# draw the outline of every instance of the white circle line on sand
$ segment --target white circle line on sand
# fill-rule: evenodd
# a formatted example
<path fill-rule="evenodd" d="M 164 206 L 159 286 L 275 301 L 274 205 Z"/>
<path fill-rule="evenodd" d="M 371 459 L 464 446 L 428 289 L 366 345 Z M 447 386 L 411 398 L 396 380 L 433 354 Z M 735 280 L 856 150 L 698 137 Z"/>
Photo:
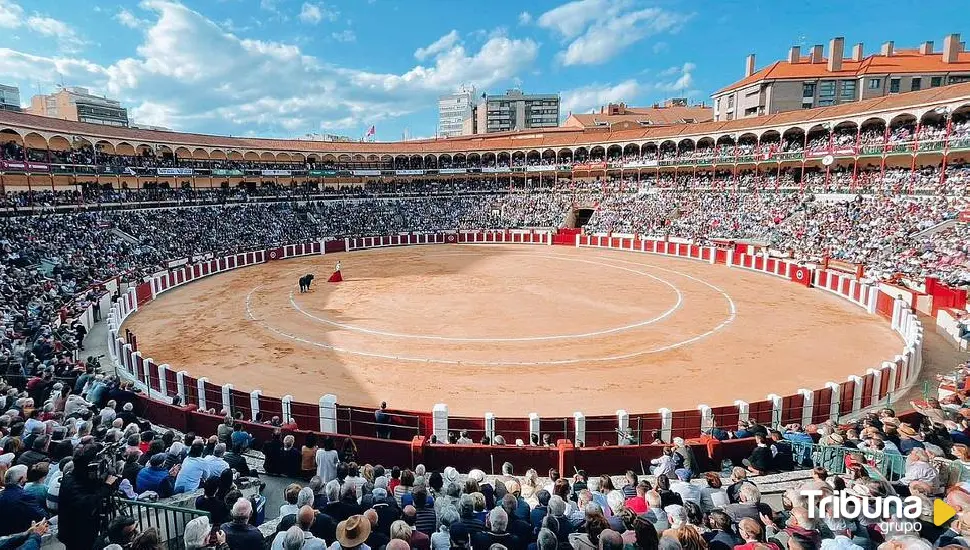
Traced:
<path fill-rule="evenodd" d="M 246 296 L 246 314 L 249 319 L 269 331 L 291 340 L 340 353 L 346 353 L 363 357 L 407 362 L 461 365 L 496 366 L 531 366 L 566 365 L 584 363 L 605 362 L 629 359 L 668 351 L 692 344 L 707 338 L 726 327 L 736 319 L 737 309 L 733 299 L 725 291 L 710 283 L 678 271 L 657 266 L 650 267 L 677 274 L 705 285 L 721 294 L 729 304 L 729 316 L 710 330 L 684 340 L 653 348 L 628 353 L 602 357 L 539 361 L 500 361 L 456 360 L 377 353 L 364 350 L 356 350 L 336 345 L 311 340 L 285 332 L 256 318 L 251 308 L 251 296 L 264 285 L 255 286 Z M 622 260 L 614 260 L 623 263 L 642 266 L 646 264 Z"/>
<path fill-rule="evenodd" d="M 405 339 L 457 342 L 531 342 L 589 338 L 628 331 L 650 325 L 666 319 L 680 308 L 683 302 L 683 294 L 677 286 L 664 279 L 642 271 L 605 263 L 562 256 L 529 254 L 528 257 L 539 257 L 590 264 L 622 270 L 650 278 L 666 285 L 676 293 L 677 298 L 675 304 L 659 315 L 634 323 L 612 328 L 582 333 L 523 337 L 455 337 L 401 333 L 372 329 L 335 321 L 327 318 L 318 316 L 304 310 L 295 300 L 293 290 L 289 294 L 289 302 L 294 309 L 303 315 L 318 322 L 359 333 Z M 485 254 L 464 253 L 462 254 L 435 254 L 427 256 L 484 256 Z"/>

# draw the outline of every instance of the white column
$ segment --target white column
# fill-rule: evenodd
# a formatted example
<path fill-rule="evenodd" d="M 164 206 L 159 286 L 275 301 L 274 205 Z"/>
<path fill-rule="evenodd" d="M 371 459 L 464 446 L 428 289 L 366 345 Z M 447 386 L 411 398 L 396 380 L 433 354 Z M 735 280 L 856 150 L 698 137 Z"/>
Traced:
<path fill-rule="evenodd" d="M 713 265 L 716 264 L 716 255 L 717 249 L 712 247 L 711 249 L 710 247 L 710 253 L 709 264 Z M 703 248 L 701 253 L 702 255 L 703 253 Z"/>
<path fill-rule="evenodd" d="M 326 245 L 326 240 L 324 239 L 320 239 L 322 240 L 319 240 L 320 250 L 320 254 L 325 256 L 326 252 L 326 248 L 325 243 Z"/>
<path fill-rule="evenodd" d="M 700 426 L 701 431 L 703 432 L 712 428 L 713 428 L 714 422 L 713 415 L 711 407 L 705 404 L 702 404 L 697 407 L 701 413 Z"/>
<path fill-rule="evenodd" d="M 530 441 L 534 438 L 540 438 L 540 418 L 538 414 L 534 412 L 529 414 L 529 425 Z"/>
<path fill-rule="evenodd" d="M 349 237 L 344 239 L 345 243 L 345 251 L 350 251 L 350 241 Z"/>
<path fill-rule="evenodd" d="M 186 401 L 186 391 L 184 378 L 187 374 L 187 372 L 183 370 L 176 373 L 177 394 L 179 398 L 181 405 L 184 406 L 188 404 Z"/>
<path fill-rule="evenodd" d="M 143 381 L 139 378 L 138 367 L 138 359 L 142 357 L 142 353 L 139 351 L 135 351 L 130 353 L 131 374 L 134 379 L 141 382 Z M 143 368 L 144 366 L 144 362 L 142 362 Z"/>
<path fill-rule="evenodd" d="M 658 411 L 661 416 L 661 440 L 669 444 L 672 440 L 672 411 L 668 408 L 660 408 Z"/>
<path fill-rule="evenodd" d="M 577 446 L 581 443 L 586 447 L 586 420 L 585 415 L 581 412 L 578 411 L 573 413 L 575 436 L 575 440 Z"/>
<path fill-rule="evenodd" d="M 125 343 L 123 346 L 122 360 L 121 362 L 124 370 L 127 374 L 132 375 L 134 371 L 134 368 L 131 362 L 132 353 L 132 345 Z"/>
<path fill-rule="evenodd" d="M 894 330 L 899 331 L 902 316 L 903 308 L 905 304 L 901 298 L 896 298 L 894 301 L 892 314 L 891 321 L 891 328 Z"/>
<path fill-rule="evenodd" d="M 776 394 L 770 394 L 765 398 L 772 403 L 772 409 L 771 426 L 776 427 L 780 425 L 782 418 L 782 398 Z"/>
<path fill-rule="evenodd" d="M 830 409 L 829 418 L 836 420 L 840 417 L 841 395 L 841 389 L 840 385 L 833 382 L 828 382 L 824 385 L 831 390 Z"/>
<path fill-rule="evenodd" d="M 251 421 L 255 421 L 258 414 L 260 410 L 259 399 L 261 395 L 261 390 L 257 389 L 250 392 Z"/>
<path fill-rule="evenodd" d="M 848 296 L 851 301 L 854 301 L 855 290 L 859 283 L 856 279 L 851 279 L 850 282 L 849 288 L 849 292 Z"/>
<path fill-rule="evenodd" d="M 337 433 L 336 403 L 337 399 L 335 395 L 331 394 L 326 394 L 320 398 L 318 402 L 319 408 L 319 417 L 320 431 L 326 433 Z"/>
<path fill-rule="evenodd" d="M 846 379 L 854 382 L 854 387 L 851 412 L 856 412 L 861 409 L 863 384 L 862 383 L 862 378 L 855 375 L 851 375 Z"/>
<path fill-rule="evenodd" d="M 750 404 L 742 400 L 736 400 L 734 403 L 738 410 L 739 418 L 739 422 L 743 421 L 747 421 L 750 417 Z"/>
<path fill-rule="evenodd" d="M 628 433 L 630 428 L 629 425 L 629 415 L 626 410 L 621 409 L 616 411 L 617 419 L 617 427 L 619 432 Z M 617 436 L 617 440 L 618 444 L 622 442 L 622 438 L 618 432 Z"/>
<path fill-rule="evenodd" d="M 449 418 L 448 408 L 446 404 L 438 403 L 433 406 L 432 416 L 433 426 L 433 433 L 439 442 L 447 442 Z"/>
<path fill-rule="evenodd" d="M 207 407 L 205 391 L 205 384 L 208 380 L 207 378 L 203 377 L 197 380 L 197 390 L 198 404 L 199 410 L 203 411 L 207 410 Z"/>
<path fill-rule="evenodd" d="M 484 416 L 484 425 L 485 435 L 490 440 L 494 437 L 495 433 L 495 417 L 494 413 L 490 412 L 486 412 Z"/>
<path fill-rule="evenodd" d="M 159 379 L 159 390 L 163 397 L 167 397 L 167 371 L 170 369 L 168 364 L 157 365 L 157 371 Z"/>
<path fill-rule="evenodd" d="M 293 395 L 286 394 L 288 395 L 283 396 L 281 400 L 282 408 L 282 421 L 284 425 L 292 421 L 292 403 L 294 399 Z"/>
<path fill-rule="evenodd" d="M 733 267 L 734 251 L 733 249 L 728 249 L 727 252 L 726 261 L 726 265 L 729 267 Z"/>
<path fill-rule="evenodd" d="M 231 401 L 231 391 L 233 388 L 232 384 L 227 383 L 221 387 L 222 405 L 226 410 L 229 414 L 232 414 Z"/>
<path fill-rule="evenodd" d="M 898 354 L 895 361 L 884 362 L 883 365 L 889 368 L 889 377 L 887 385 L 887 398 L 893 394 L 896 389 L 895 384 L 898 368 L 901 363 L 904 367 L 908 361 L 907 357 Z"/>
<path fill-rule="evenodd" d="M 806 389 L 799 389 L 797 392 L 803 396 L 803 402 L 801 420 L 801 424 L 803 427 L 812 424 L 814 404 L 814 394 L 812 390 Z"/>
<path fill-rule="evenodd" d="M 868 289 L 868 298 L 867 309 L 868 313 L 872 314 L 876 314 L 877 308 L 877 304 L 879 292 L 878 287 L 874 285 L 865 285 Z"/>

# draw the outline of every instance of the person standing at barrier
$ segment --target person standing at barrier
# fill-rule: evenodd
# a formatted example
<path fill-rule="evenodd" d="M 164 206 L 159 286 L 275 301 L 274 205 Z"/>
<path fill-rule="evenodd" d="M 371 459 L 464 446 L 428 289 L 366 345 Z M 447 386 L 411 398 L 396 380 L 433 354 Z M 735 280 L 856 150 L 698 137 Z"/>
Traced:
<path fill-rule="evenodd" d="M 391 420 L 390 415 L 386 412 L 387 406 L 386 402 L 382 401 L 379 409 L 375 411 L 376 433 L 376 437 L 383 439 L 390 439 L 390 433 L 391 431 L 389 426 Z"/>

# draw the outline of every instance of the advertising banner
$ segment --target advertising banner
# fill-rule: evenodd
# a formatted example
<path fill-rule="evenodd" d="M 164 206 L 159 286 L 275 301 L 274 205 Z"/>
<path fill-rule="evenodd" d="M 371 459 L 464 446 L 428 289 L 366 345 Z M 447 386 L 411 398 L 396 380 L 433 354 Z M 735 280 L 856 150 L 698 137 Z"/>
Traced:
<path fill-rule="evenodd" d="M 239 170 L 217 169 L 212 169 L 212 176 L 229 177 L 240 177 L 244 175 L 243 171 Z"/>
<path fill-rule="evenodd" d="M 423 175 L 425 170 L 415 169 L 405 169 L 403 170 L 395 170 L 395 174 L 400 176 L 404 176 Z"/>
<path fill-rule="evenodd" d="M 337 171 L 333 169 L 325 169 L 323 170 L 312 170 L 309 172 L 310 176 L 323 177 L 334 177 L 337 175 Z"/>
<path fill-rule="evenodd" d="M 444 168 L 439 170 L 439 174 L 463 174 L 467 172 L 467 169 L 463 168 Z"/>
<path fill-rule="evenodd" d="M 511 173 L 511 167 L 484 167 L 481 169 L 482 173 Z"/>
<path fill-rule="evenodd" d="M 36 172 L 50 172 L 50 166 L 46 164 L 28 162 L 12 161 L 0 161 L 0 169 L 17 171 Z"/>
<path fill-rule="evenodd" d="M 292 176 L 292 172 L 289 170 L 262 170 L 261 173 L 262 176 Z"/>
<path fill-rule="evenodd" d="M 381 176 L 381 170 L 365 169 L 356 169 L 351 171 L 354 176 Z"/>
<path fill-rule="evenodd" d="M 157 175 L 162 176 L 189 176 L 193 175 L 193 168 L 157 168 Z"/>

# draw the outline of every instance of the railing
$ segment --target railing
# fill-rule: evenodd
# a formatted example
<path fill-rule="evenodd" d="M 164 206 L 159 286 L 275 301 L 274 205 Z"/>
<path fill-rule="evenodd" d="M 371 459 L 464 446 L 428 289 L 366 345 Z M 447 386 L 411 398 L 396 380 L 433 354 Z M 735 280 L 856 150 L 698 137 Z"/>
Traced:
<path fill-rule="evenodd" d="M 901 454 L 889 453 L 838 446 L 790 442 L 792 446 L 796 464 L 808 467 L 823 467 L 831 474 L 846 474 L 846 457 L 853 456 L 860 458 L 857 462 L 863 463 L 871 477 L 878 477 L 891 482 L 897 481 L 905 474 L 906 466 L 906 457 Z"/>
<path fill-rule="evenodd" d="M 115 498 L 109 511 L 109 519 L 124 515 L 134 518 L 137 524 L 139 533 L 154 527 L 159 533 L 160 539 L 168 550 L 184 550 L 185 525 L 194 518 L 202 516 L 209 516 L 208 512 L 191 508 L 184 508 L 149 502 L 144 502 Z"/>

